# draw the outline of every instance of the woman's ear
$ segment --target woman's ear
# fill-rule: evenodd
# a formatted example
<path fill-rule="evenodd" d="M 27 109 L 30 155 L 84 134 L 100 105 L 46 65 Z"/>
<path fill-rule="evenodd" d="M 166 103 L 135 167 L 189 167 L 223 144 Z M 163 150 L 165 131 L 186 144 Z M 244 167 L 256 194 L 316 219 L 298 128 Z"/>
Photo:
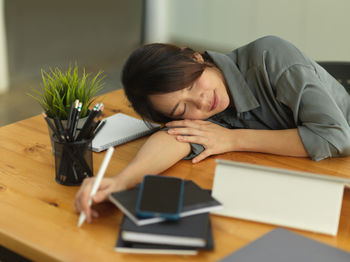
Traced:
<path fill-rule="evenodd" d="M 196 51 L 193 55 L 194 60 L 195 60 L 200 63 L 203 63 L 204 61 L 204 60 L 201 54 L 197 52 Z"/>

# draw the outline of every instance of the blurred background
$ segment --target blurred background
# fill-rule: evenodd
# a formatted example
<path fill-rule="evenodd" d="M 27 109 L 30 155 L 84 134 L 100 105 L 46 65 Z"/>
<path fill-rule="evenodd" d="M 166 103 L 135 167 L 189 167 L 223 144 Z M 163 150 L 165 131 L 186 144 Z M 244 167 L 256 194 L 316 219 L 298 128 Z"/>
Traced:
<path fill-rule="evenodd" d="M 69 64 L 77 62 L 80 67 L 85 67 L 87 72 L 94 74 L 101 70 L 105 71 L 106 78 L 105 93 L 122 87 L 120 81 L 120 74 L 122 66 L 129 54 L 136 48 L 144 43 L 155 42 L 168 42 L 192 47 L 200 51 L 207 50 L 227 52 L 265 35 L 276 35 L 288 40 L 316 61 L 350 61 L 350 21 L 349 16 L 350 0 L 174 0 L 98 0 L 63 0 L 57 1 L 35 0 L 0 0 L 0 126 L 39 114 L 42 110 L 34 99 L 27 95 L 33 88 L 40 89 L 41 77 L 40 73 L 41 69 L 47 70 L 51 67 L 59 67 L 64 70 L 68 68 Z"/>

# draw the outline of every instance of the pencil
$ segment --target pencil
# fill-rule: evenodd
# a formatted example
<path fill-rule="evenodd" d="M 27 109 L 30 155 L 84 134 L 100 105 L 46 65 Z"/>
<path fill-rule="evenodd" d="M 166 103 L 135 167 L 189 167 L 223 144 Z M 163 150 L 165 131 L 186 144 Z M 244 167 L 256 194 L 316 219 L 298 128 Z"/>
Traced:
<path fill-rule="evenodd" d="M 55 135 L 58 140 L 62 142 L 62 140 L 61 136 L 60 136 L 58 131 L 54 126 L 50 120 L 48 118 L 46 114 L 46 113 L 43 112 L 42 114 L 44 118 L 48 125 Z"/>
<path fill-rule="evenodd" d="M 80 131 L 76 139 L 78 141 L 85 138 L 88 134 L 92 123 L 97 113 L 97 110 L 99 106 L 99 104 L 96 104 L 93 109 L 90 113 L 88 117 Z"/>
<path fill-rule="evenodd" d="M 74 122 L 76 118 L 77 110 L 79 105 L 79 101 L 77 98 L 74 103 L 74 106 L 73 111 L 71 117 L 70 125 L 68 130 L 69 130 L 68 132 L 70 135 L 71 140 L 74 140 L 73 133 L 73 128 Z"/>
<path fill-rule="evenodd" d="M 67 124 L 66 126 L 67 130 L 70 130 L 71 120 L 72 122 L 72 116 L 74 104 L 73 100 L 70 105 L 70 109 L 68 114 L 67 117 Z"/>
<path fill-rule="evenodd" d="M 75 117 L 75 119 L 73 119 L 72 128 L 72 140 L 74 141 L 77 129 L 78 122 L 79 120 L 82 107 L 82 102 L 79 102 Z"/>
<path fill-rule="evenodd" d="M 106 124 L 107 120 L 103 120 L 97 127 L 94 131 L 93 134 L 93 136 L 96 136 L 101 129 L 102 129 L 105 124 Z"/>

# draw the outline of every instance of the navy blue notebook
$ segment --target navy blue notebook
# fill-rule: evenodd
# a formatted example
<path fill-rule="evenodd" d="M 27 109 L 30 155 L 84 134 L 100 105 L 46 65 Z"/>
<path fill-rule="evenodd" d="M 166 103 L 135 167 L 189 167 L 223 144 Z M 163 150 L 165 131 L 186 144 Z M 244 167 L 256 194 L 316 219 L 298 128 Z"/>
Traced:
<path fill-rule="evenodd" d="M 181 212 L 180 217 L 185 217 L 197 214 L 208 212 L 222 208 L 221 203 L 211 196 L 210 190 L 205 190 L 201 188 L 192 181 L 186 179 L 184 186 L 183 207 Z M 109 197 L 110 201 L 116 205 L 123 213 L 137 225 L 141 226 L 160 222 L 166 220 L 160 217 L 150 218 L 141 218 L 137 217 L 135 209 L 136 209 L 137 198 L 139 190 L 139 185 L 134 188 L 129 190 L 119 192 L 111 193 Z"/>
<path fill-rule="evenodd" d="M 160 223 L 153 224 L 142 226 L 138 226 L 125 216 L 120 228 L 123 241 L 131 242 L 177 246 L 200 247 L 206 246 L 208 229 L 210 221 L 209 218 L 209 213 L 204 213 L 182 218 L 178 220 L 174 221 L 167 220 Z"/>
<path fill-rule="evenodd" d="M 117 242 L 115 247 L 115 251 L 125 253 L 151 254 L 164 254 L 187 255 L 196 255 L 198 249 L 203 250 L 212 250 L 214 247 L 214 241 L 210 222 L 209 222 L 207 231 L 206 246 L 202 247 L 176 246 L 157 244 L 150 244 L 134 242 L 128 242 L 123 240 L 121 235 L 122 231 L 122 227 L 121 228 Z M 125 215 L 122 222 L 122 226 L 126 218 Z"/>

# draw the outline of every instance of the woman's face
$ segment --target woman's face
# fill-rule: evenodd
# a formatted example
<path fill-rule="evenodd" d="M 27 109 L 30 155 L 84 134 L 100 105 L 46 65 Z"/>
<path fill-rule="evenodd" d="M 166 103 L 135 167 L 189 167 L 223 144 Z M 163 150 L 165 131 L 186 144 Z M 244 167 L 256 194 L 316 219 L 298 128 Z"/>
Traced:
<path fill-rule="evenodd" d="M 169 93 L 150 95 L 149 98 L 155 110 L 173 119 L 182 119 L 203 120 L 223 111 L 230 105 L 230 97 L 227 91 L 224 79 L 221 73 L 218 69 L 211 67 L 206 67 L 200 77 L 191 85 L 183 89 Z"/>

